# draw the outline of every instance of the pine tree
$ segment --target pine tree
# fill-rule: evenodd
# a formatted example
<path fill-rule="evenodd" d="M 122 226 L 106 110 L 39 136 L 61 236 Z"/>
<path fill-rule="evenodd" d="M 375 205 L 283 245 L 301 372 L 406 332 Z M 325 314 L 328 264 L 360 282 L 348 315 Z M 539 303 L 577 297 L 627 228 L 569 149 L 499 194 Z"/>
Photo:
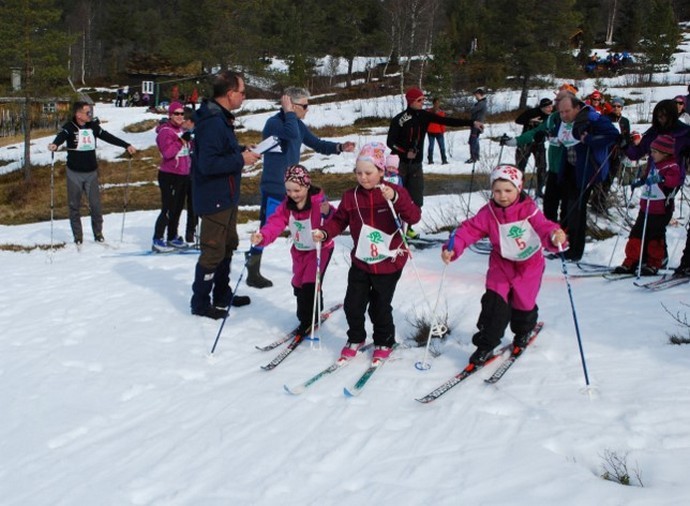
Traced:
<path fill-rule="evenodd" d="M 8 67 L 17 67 L 21 69 L 22 84 L 21 95 L 24 100 L 24 133 L 25 137 L 24 160 L 24 178 L 27 182 L 31 179 L 30 164 L 30 122 L 31 100 L 43 93 L 55 93 L 55 89 L 66 86 L 68 74 L 67 63 L 67 49 L 71 40 L 61 24 L 62 11 L 56 7 L 56 0 L 4 0 L 0 5 L 0 60 Z"/>
<path fill-rule="evenodd" d="M 660 67 L 665 68 L 672 62 L 673 54 L 681 40 L 681 34 L 670 0 L 649 0 L 647 22 L 643 25 L 642 38 L 639 45 L 643 53 L 642 62 L 645 67 L 651 81 L 653 72 Z"/>

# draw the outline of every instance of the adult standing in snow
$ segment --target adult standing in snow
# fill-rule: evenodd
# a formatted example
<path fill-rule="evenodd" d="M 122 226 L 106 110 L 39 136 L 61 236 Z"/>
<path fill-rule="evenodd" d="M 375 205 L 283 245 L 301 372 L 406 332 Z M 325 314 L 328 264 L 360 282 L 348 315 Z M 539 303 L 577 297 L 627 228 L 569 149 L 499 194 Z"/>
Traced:
<path fill-rule="evenodd" d="M 609 171 L 610 151 L 621 135 L 608 118 L 598 113 L 572 95 L 567 95 L 559 101 L 558 108 L 561 120 L 558 136 L 559 141 L 568 150 L 563 160 L 563 166 L 559 174 L 565 185 L 567 211 L 564 221 L 564 226 L 570 239 L 570 248 L 565 254 L 566 258 L 575 261 L 580 260 L 584 252 L 586 227 L 587 207 L 594 185 L 606 179 Z"/>
<path fill-rule="evenodd" d="M 80 212 L 82 193 L 86 194 L 89 203 L 92 231 L 96 242 L 104 242 L 103 229 L 103 220 L 98 178 L 98 164 L 95 151 L 97 146 L 96 139 L 100 139 L 111 144 L 125 148 L 130 155 L 136 154 L 136 147 L 102 129 L 98 121 L 93 119 L 93 110 L 91 104 L 81 101 L 76 101 L 72 106 L 73 115 L 72 119 L 64 124 L 52 143 L 48 145 L 48 149 L 54 153 L 63 142 L 67 142 L 67 193 L 70 223 L 75 243 L 79 245 L 83 243 L 83 233 Z"/>
<path fill-rule="evenodd" d="M 474 90 L 473 95 L 476 101 L 470 111 L 472 122 L 483 124 L 484 123 L 487 111 L 487 106 L 486 93 L 484 89 L 480 87 Z M 472 126 L 470 130 L 469 142 L 470 150 L 470 158 L 464 162 L 467 163 L 475 163 L 479 161 L 480 157 L 479 137 L 483 130 L 483 127 Z"/>
<path fill-rule="evenodd" d="M 530 155 L 534 155 L 535 165 L 535 169 L 537 177 L 537 187 L 536 196 L 543 197 L 542 190 L 546 182 L 546 153 L 544 145 L 545 134 L 535 136 L 532 143 L 524 146 L 518 146 L 515 153 L 516 165 L 524 174 Z M 522 132 L 523 134 L 528 131 L 535 128 L 548 118 L 553 109 L 553 101 L 548 98 L 542 98 L 537 107 L 528 109 L 522 113 L 516 118 L 515 123 L 523 126 Z"/>
<path fill-rule="evenodd" d="M 236 225 L 242 170 L 244 166 L 257 162 L 261 156 L 238 143 L 234 129 L 235 118 L 231 111 L 240 108 L 246 95 L 244 78 L 239 74 L 231 71 L 224 71 L 215 77 L 213 84 L 213 98 L 201 105 L 197 113 L 195 125 L 195 147 L 192 153 L 192 185 L 194 209 L 201 218 L 200 243 L 201 253 L 196 265 L 194 281 L 192 287 L 191 314 L 217 319 L 226 317 L 228 305 L 241 306 L 251 303 L 249 297 L 233 295 L 229 285 L 232 255 L 239 243 Z"/>
<path fill-rule="evenodd" d="M 427 157 L 428 164 L 433 164 L 434 143 L 437 143 L 441 154 L 442 164 L 448 164 L 445 146 L 445 125 L 433 122 L 430 122 L 427 133 L 429 143 Z M 432 107 L 426 110 L 439 116 L 445 117 L 445 112 L 440 107 L 440 101 L 438 98 L 434 98 L 432 102 Z"/>
<path fill-rule="evenodd" d="M 424 92 L 417 87 L 408 89 L 405 95 L 407 107 L 404 111 L 396 115 L 391 121 L 387 138 L 387 144 L 394 154 L 400 156 L 399 173 L 402 179 L 403 186 L 409 193 L 413 201 L 417 206 L 422 207 L 424 190 L 423 173 L 423 166 L 424 140 L 431 122 L 448 126 L 469 126 L 480 130 L 483 126 L 480 122 L 467 119 L 440 116 L 424 109 Z M 410 227 L 407 232 L 409 237 L 415 237 L 419 235 Z"/>
<path fill-rule="evenodd" d="M 184 107 L 182 103 L 175 101 L 170 104 L 168 111 L 168 119 L 157 127 L 156 143 L 161 154 L 161 162 L 158 175 L 158 180 L 161 197 L 161 210 L 155 223 L 152 247 L 153 252 L 168 252 L 178 248 L 186 248 L 187 244 L 183 238 L 178 236 L 178 224 L 185 202 L 190 183 L 190 170 L 191 166 L 190 149 L 191 134 L 187 134 L 183 128 L 184 116 Z M 163 239 L 167 228 L 167 241 Z"/>
<path fill-rule="evenodd" d="M 674 99 L 678 109 L 679 116 L 679 120 L 685 124 L 690 125 L 690 113 L 688 113 L 686 107 L 687 107 L 685 97 L 681 95 L 677 95 Z"/>
<path fill-rule="evenodd" d="M 290 87 L 285 90 L 281 100 L 281 110 L 266 121 L 262 134 L 262 138 L 276 137 L 279 141 L 280 150 L 270 151 L 265 154 L 264 163 L 260 185 L 261 198 L 260 221 L 262 227 L 285 198 L 285 189 L 284 180 L 287 167 L 299 164 L 302 144 L 319 153 L 329 155 L 355 151 L 355 142 L 337 143 L 321 139 L 312 133 L 303 122 L 308 110 L 310 93 L 304 88 Z M 248 271 L 247 285 L 256 288 L 265 288 L 274 285 L 271 281 L 260 274 L 263 246 L 252 246 L 248 259 L 247 267 Z"/>

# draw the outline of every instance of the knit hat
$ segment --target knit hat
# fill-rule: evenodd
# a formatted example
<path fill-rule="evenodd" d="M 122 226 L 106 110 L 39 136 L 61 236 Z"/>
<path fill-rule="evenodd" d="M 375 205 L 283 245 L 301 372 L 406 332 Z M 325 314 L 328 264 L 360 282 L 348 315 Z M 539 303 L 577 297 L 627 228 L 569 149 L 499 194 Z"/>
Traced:
<path fill-rule="evenodd" d="M 296 183 L 301 186 L 305 187 L 309 187 L 311 184 L 311 179 L 308 170 L 304 166 L 297 164 L 287 168 L 284 179 L 285 182 L 292 182 Z"/>
<path fill-rule="evenodd" d="M 473 94 L 477 94 L 484 95 L 486 94 L 485 89 L 482 87 L 477 87 L 473 92 Z"/>
<path fill-rule="evenodd" d="M 510 182 L 520 191 L 522 190 L 523 180 L 522 172 L 516 166 L 504 164 L 498 166 L 493 169 L 490 175 L 490 185 L 493 185 L 494 181 L 499 180 L 505 180 Z"/>
<path fill-rule="evenodd" d="M 398 169 L 400 160 L 398 155 L 392 153 L 388 155 L 387 154 L 385 163 L 386 167 L 386 172 L 390 174 L 398 174 Z"/>
<path fill-rule="evenodd" d="M 372 142 L 364 145 L 357 157 L 357 162 L 364 161 L 371 162 L 380 170 L 386 171 L 386 155 L 385 157 L 386 146 L 380 142 Z"/>
<path fill-rule="evenodd" d="M 670 135 L 663 134 L 656 137 L 651 143 L 650 148 L 663 153 L 670 155 L 674 154 L 675 139 Z"/>
<path fill-rule="evenodd" d="M 547 98 L 542 98 L 539 103 L 539 108 L 543 108 L 548 106 L 553 105 L 553 101 L 551 99 Z"/>
<path fill-rule="evenodd" d="M 678 95 L 674 97 L 674 101 L 677 103 L 681 103 L 685 106 L 687 105 L 685 99 L 686 98 L 682 95 Z"/>
<path fill-rule="evenodd" d="M 614 97 L 613 99 L 612 97 L 611 104 L 613 105 L 617 105 L 624 106 L 625 104 L 624 100 L 620 97 Z"/>
<path fill-rule="evenodd" d="M 184 105 L 178 101 L 175 101 L 171 102 L 168 108 L 168 112 L 171 116 L 176 110 L 182 110 L 184 109 Z"/>
<path fill-rule="evenodd" d="M 413 102 L 421 97 L 424 97 L 424 94 L 422 90 L 416 87 L 415 87 L 408 89 L 405 95 L 406 100 L 408 104 L 413 103 Z"/>
<path fill-rule="evenodd" d="M 575 86 L 571 84 L 567 83 L 565 83 L 559 87 L 558 91 L 566 91 L 576 96 L 579 91 L 579 89 Z"/>

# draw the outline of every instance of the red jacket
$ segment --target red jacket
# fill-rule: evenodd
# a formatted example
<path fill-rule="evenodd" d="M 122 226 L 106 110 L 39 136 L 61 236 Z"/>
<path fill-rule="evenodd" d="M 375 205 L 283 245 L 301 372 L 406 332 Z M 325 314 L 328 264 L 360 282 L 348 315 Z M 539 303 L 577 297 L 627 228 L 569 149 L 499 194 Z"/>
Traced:
<path fill-rule="evenodd" d="M 433 123 L 429 123 L 427 133 L 432 134 L 441 134 L 445 133 L 446 129 L 445 125 L 440 124 L 431 122 Z M 445 113 L 441 110 L 434 110 L 433 108 L 429 108 L 428 111 L 433 113 L 439 116 L 445 117 Z"/>
<path fill-rule="evenodd" d="M 398 226 L 388 203 L 378 188 L 367 190 L 359 185 L 345 192 L 336 212 L 324 226 L 322 230 L 331 238 L 342 233 L 349 225 L 354 245 L 351 254 L 352 265 L 366 272 L 374 274 L 389 274 L 402 270 L 407 260 L 407 255 L 399 255 L 392 259 L 373 264 L 368 264 L 356 258 L 355 253 L 363 222 L 387 234 L 394 235 L 391 244 L 391 249 L 404 248 L 401 233 L 396 233 Z M 396 213 L 403 221 L 409 224 L 415 224 L 421 220 L 421 210 L 412 200 L 406 189 L 394 184 L 388 183 L 397 193 L 397 200 L 393 205 Z"/>

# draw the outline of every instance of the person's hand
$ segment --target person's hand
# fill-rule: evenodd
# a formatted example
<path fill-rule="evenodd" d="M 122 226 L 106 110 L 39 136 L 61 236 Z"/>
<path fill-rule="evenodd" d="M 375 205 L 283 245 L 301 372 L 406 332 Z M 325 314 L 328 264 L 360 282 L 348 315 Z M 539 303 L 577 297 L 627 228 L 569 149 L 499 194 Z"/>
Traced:
<path fill-rule="evenodd" d="M 394 199 L 396 195 L 395 191 L 392 187 L 384 185 L 378 185 L 384 198 L 390 201 Z"/>
<path fill-rule="evenodd" d="M 557 247 L 562 245 L 566 242 L 567 238 L 566 233 L 561 229 L 557 229 L 551 236 L 551 241 L 553 245 Z"/>
<path fill-rule="evenodd" d="M 51 151 L 56 151 L 58 148 L 57 144 L 51 143 L 48 146 L 48 150 Z"/>
<path fill-rule="evenodd" d="M 129 145 L 126 149 L 127 151 L 130 155 L 134 155 L 137 151 L 135 147 L 131 145 Z"/>
<path fill-rule="evenodd" d="M 509 137 L 505 134 L 501 137 L 499 142 L 501 146 L 506 146 L 513 147 L 517 146 L 517 140 L 514 138 Z"/>
<path fill-rule="evenodd" d="M 634 189 L 642 186 L 645 184 L 645 180 L 639 178 L 635 180 L 630 184 L 631 189 Z"/>
<path fill-rule="evenodd" d="M 452 250 L 442 250 L 441 254 L 441 258 L 442 260 L 445 264 L 449 264 L 452 260 L 456 253 Z"/>
<path fill-rule="evenodd" d="M 261 243 L 263 239 L 263 237 L 261 233 L 260 232 L 256 232 L 251 234 L 250 241 L 253 246 L 255 246 Z"/>
<path fill-rule="evenodd" d="M 341 150 L 344 152 L 353 152 L 355 149 L 356 145 L 353 141 L 348 141 L 341 144 Z"/>
<path fill-rule="evenodd" d="M 284 112 L 294 112 L 294 107 L 291 98 L 287 95 L 283 95 L 281 98 L 281 108 L 282 108 Z"/>
<path fill-rule="evenodd" d="M 417 150 L 412 148 L 408 149 L 406 157 L 406 158 L 411 160 L 416 158 L 417 154 Z"/>
<path fill-rule="evenodd" d="M 190 131 L 186 131 L 180 135 L 181 139 L 187 142 L 191 141 L 192 137 L 192 133 Z"/>
<path fill-rule="evenodd" d="M 474 127 L 475 128 L 481 132 L 483 132 L 484 128 L 484 124 L 478 121 L 474 121 L 473 125 Z"/>
<path fill-rule="evenodd" d="M 244 166 L 252 165 L 258 161 L 259 160 L 260 160 L 262 155 L 253 151 L 249 150 L 246 150 L 242 152 L 242 156 L 244 161 Z"/>
<path fill-rule="evenodd" d="M 314 229 L 313 231 L 312 229 L 312 237 L 315 242 L 322 242 L 325 238 L 325 233 L 322 231 L 318 229 Z"/>
<path fill-rule="evenodd" d="M 654 173 L 654 174 L 648 176 L 644 183 L 647 185 L 652 185 L 664 182 L 664 178 L 658 173 Z"/>

